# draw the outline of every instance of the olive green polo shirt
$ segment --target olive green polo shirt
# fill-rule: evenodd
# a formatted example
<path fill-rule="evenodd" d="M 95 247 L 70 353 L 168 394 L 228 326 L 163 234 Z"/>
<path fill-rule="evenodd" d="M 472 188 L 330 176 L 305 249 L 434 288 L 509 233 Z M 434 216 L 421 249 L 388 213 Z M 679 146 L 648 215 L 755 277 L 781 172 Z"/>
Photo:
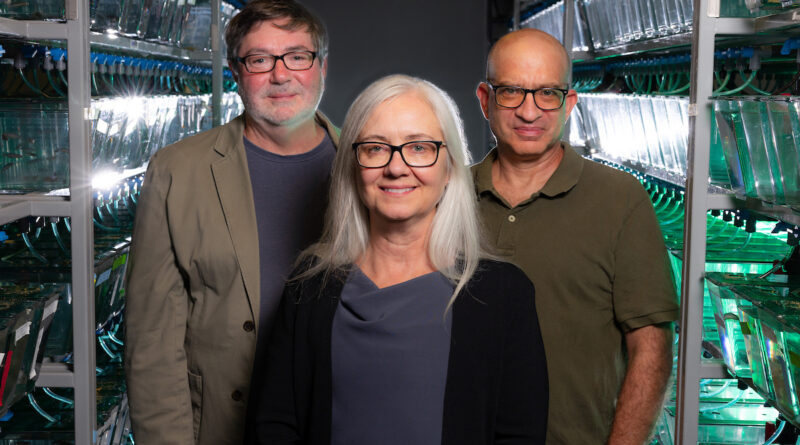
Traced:
<path fill-rule="evenodd" d="M 529 277 L 536 288 L 536 303 L 548 365 L 550 392 L 547 444 L 584 445 L 604 443 L 610 433 L 617 397 L 626 369 L 625 333 L 639 327 L 676 320 L 679 315 L 676 292 L 671 277 L 665 244 L 649 197 L 639 182 L 631 175 L 584 159 L 565 143 L 565 154 L 557 169 L 541 190 L 513 208 L 496 191 L 492 182 L 492 164 L 498 155 L 495 148 L 482 162 L 472 167 L 481 215 L 490 244 L 497 248 L 496 255 L 518 265 Z"/>

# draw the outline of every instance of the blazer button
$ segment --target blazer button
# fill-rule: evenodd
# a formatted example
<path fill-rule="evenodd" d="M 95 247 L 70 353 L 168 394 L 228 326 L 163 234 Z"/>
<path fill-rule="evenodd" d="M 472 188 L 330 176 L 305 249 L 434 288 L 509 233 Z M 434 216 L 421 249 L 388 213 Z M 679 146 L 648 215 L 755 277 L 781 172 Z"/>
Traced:
<path fill-rule="evenodd" d="M 241 392 L 239 390 L 235 390 L 231 395 L 231 396 L 233 400 L 238 402 L 242 400 L 243 397 Z"/>
<path fill-rule="evenodd" d="M 253 331 L 255 327 L 253 322 L 249 320 L 245 322 L 244 321 L 243 327 L 244 331 L 249 332 Z"/>

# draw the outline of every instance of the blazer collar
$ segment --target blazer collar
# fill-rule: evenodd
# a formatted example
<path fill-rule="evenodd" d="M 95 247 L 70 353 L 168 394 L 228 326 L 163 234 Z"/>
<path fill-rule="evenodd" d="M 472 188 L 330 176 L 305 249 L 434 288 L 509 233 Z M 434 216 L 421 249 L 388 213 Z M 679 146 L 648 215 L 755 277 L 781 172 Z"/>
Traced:
<path fill-rule="evenodd" d="M 258 234 L 253 196 L 243 139 L 244 123 L 244 116 L 242 115 L 221 127 L 213 148 L 221 156 L 210 164 L 217 191 L 217 195 L 223 211 L 229 235 L 233 245 L 247 296 L 252 318 L 258 330 L 260 307 L 260 277 Z"/>
<path fill-rule="evenodd" d="M 245 121 L 244 113 L 227 124 L 221 127 L 222 129 L 214 145 L 213 149 L 222 156 L 228 156 L 231 152 L 240 150 L 244 155 L 244 147 L 242 139 L 244 131 Z M 326 130 L 334 145 L 334 147 L 338 147 L 340 131 L 322 112 L 317 111 L 315 115 L 315 122 Z M 237 141 L 240 146 L 242 147 L 237 147 Z"/>
<path fill-rule="evenodd" d="M 260 309 L 260 262 L 257 223 L 251 182 L 243 139 L 245 116 L 241 115 L 221 127 L 213 148 L 221 157 L 211 163 L 211 167 L 220 203 L 222 207 L 230 238 L 232 242 L 244 283 L 253 320 L 258 328 Z M 316 121 L 327 131 L 335 146 L 339 140 L 339 131 L 322 113 L 317 112 Z"/>

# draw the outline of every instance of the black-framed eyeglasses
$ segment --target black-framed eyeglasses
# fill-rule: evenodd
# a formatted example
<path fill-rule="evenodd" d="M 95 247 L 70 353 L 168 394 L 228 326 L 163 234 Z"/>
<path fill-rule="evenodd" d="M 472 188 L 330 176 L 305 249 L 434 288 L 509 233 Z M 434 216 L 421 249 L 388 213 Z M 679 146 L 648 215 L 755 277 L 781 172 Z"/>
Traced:
<path fill-rule="evenodd" d="M 273 70 L 278 60 L 282 60 L 286 68 L 290 70 L 297 71 L 307 70 L 311 68 L 318 53 L 311 51 L 292 51 L 281 55 L 255 54 L 234 58 L 243 65 L 248 72 L 253 74 L 269 72 Z"/>
<path fill-rule="evenodd" d="M 370 168 L 382 168 L 389 164 L 394 153 L 399 152 L 402 160 L 410 167 L 428 167 L 433 165 L 437 162 L 440 148 L 447 145 L 440 141 L 412 141 L 396 146 L 380 142 L 365 141 L 354 143 L 352 146 L 355 152 L 357 161 L 361 167 Z"/>
<path fill-rule="evenodd" d="M 512 86 L 494 85 L 487 82 L 490 87 L 494 90 L 495 103 L 499 106 L 505 108 L 517 108 L 521 106 L 529 93 L 533 96 L 534 104 L 540 109 L 544 111 L 550 111 L 560 109 L 564 104 L 569 90 L 557 88 L 549 88 L 527 89 L 516 86 Z"/>

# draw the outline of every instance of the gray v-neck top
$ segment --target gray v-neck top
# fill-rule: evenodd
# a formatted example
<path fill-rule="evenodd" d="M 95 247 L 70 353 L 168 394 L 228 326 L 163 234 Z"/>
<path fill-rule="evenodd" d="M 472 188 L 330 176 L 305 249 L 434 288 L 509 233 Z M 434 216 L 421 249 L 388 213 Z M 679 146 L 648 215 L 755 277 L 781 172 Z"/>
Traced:
<path fill-rule="evenodd" d="M 381 290 L 355 266 L 348 277 L 341 294 L 341 300 L 334 315 L 331 342 L 332 376 L 332 400 L 331 445 L 426 445 L 441 444 L 443 409 L 450 343 L 451 312 L 444 318 L 445 309 L 454 289 L 453 284 L 437 271 Z"/>

